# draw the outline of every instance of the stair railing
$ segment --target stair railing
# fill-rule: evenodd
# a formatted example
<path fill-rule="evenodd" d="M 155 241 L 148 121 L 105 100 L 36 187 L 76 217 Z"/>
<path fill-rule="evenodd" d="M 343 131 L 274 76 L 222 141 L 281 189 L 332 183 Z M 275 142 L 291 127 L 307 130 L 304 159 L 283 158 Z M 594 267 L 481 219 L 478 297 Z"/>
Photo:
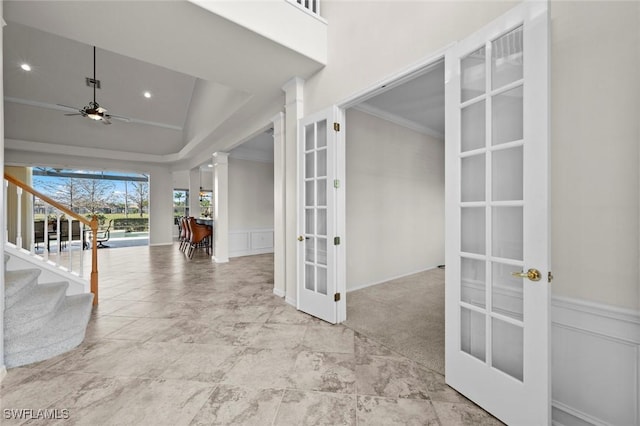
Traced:
<path fill-rule="evenodd" d="M 44 260 L 48 260 L 49 252 L 49 239 L 48 222 L 46 212 L 52 208 L 56 215 L 56 240 L 58 247 L 62 248 L 61 219 L 62 214 L 66 215 L 68 224 L 67 231 L 69 254 L 67 271 L 73 272 L 72 264 L 71 245 L 73 238 L 73 229 L 72 225 L 73 219 L 79 221 L 82 249 L 85 249 L 84 226 L 88 226 L 92 234 L 91 242 L 92 262 L 90 280 L 90 289 L 94 296 L 93 301 L 94 306 L 98 304 L 98 277 L 97 244 L 98 221 L 96 215 L 90 220 L 78 214 L 28 185 L 5 172 L 5 188 L 4 209 L 6 218 L 8 211 L 7 204 L 8 184 L 11 183 L 16 186 L 17 201 L 16 206 L 16 246 L 21 249 L 23 243 L 22 230 L 22 195 L 23 191 L 30 193 L 34 199 L 39 199 L 50 208 L 45 210 L 45 215 L 43 239 Z M 35 225 L 32 230 L 32 237 L 30 251 L 35 255 Z M 79 258 L 79 267 L 78 276 L 83 277 L 83 257 L 82 253 Z M 60 266 L 60 249 L 55 262 Z M 8 236 L 8 230 L 5 228 L 5 240 Z"/>

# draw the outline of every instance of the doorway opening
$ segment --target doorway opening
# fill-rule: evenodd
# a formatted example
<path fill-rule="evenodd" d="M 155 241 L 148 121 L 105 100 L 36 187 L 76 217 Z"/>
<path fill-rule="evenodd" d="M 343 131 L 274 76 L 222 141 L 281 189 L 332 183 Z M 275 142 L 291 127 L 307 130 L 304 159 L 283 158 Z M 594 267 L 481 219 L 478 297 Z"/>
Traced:
<path fill-rule="evenodd" d="M 444 263 L 444 124 L 444 60 L 440 58 L 412 75 L 385 85 L 346 109 L 346 231 L 348 238 L 346 249 L 347 320 L 344 324 L 391 349 L 444 375 L 444 271 L 441 267 Z"/>

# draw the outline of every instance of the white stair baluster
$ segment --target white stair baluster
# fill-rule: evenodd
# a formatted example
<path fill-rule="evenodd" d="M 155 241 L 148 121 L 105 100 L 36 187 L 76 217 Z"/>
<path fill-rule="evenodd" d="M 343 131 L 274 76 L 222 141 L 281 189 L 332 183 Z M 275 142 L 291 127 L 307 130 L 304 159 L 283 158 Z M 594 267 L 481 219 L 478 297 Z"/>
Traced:
<path fill-rule="evenodd" d="M 69 216 L 67 220 L 68 224 L 68 258 L 69 256 L 68 265 L 68 269 L 70 273 L 72 270 L 72 218 L 70 217 Z"/>
<path fill-rule="evenodd" d="M 17 217 L 16 224 L 17 222 L 16 239 L 16 245 L 18 248 L 22 248 L 22 231 L 21 227 L 22 217 L 22 188 L 16 186 L 17 202 Z"/>
<path fill-rule="evenodd" d="M 8 186 L 8 182 L 6 179 L 4 182 L 5 188 L 4 195 L 5 193 L 4 200 L 4 208 L 5 218 L 8 218 L 8 207 L 7 202 Z M 6 243 L 8 240 L 8 220 L 5 219 L 4 240 Z"/>
<path fill-rule="evenodd" d="M 59 211 L 57 211 L 56 214 L 56 242 L 58 245 L 56 260 L 56 265 L 60 265 L 61 243 L 61 234 L 60 230 L 61 226 L 61 216 Z"/>

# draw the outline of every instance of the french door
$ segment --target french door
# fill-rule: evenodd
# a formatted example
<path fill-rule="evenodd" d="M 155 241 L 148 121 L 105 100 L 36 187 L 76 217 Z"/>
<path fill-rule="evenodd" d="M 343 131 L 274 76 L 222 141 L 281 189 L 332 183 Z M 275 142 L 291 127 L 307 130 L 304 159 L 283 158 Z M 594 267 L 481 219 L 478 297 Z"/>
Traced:
<path fill-rule="evenodd" d="M 455 45 L 446 54 L 446 248 L 446 382 L 506 423 L 516 425 L 545 425 L 550 423 L 549 283 L 551 279 L 549 260 L 548 65 L 548 12 L 546 2 L 523 3 L 489 25 Z"/>
<path fill-rule="evenodd" d="M 337 152 L 337 143 L 339 127 L 338 109 L 333 107 L 319 113 L 302 118 L 299 123 L 298 148 L 299 225 L 298 242 L 298 286 L 297 297 L 298 309 L 331 323 L 340 322 L 340 313 L 344 308 L 344 297 L 340 297 L 338 281 L 338 264 L 339 254 L 343 252 L 337 211 L 340 198 L 343 194 L 340 185 Z"/>

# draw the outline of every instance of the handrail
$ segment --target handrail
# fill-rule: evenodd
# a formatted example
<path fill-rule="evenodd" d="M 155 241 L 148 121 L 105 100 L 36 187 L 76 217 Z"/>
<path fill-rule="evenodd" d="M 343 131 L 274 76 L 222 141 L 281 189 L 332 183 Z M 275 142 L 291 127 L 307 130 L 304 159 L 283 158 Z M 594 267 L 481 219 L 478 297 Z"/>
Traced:
<path fill-rule="evenodd" d="M 94 306 L 98 304 L 98 275 L 97 252 L 97 244 L 98 220 L 95 215 L 90 220 L 78 214 L 47 196 L 41 193 L 30 186 L 10 175 L 5 172 L 4 175 L 5 180 L 19 187 L 71 217 L 90 227 L 92 234 L 92 268 L 90 278 L 90 287 L 91 291 L 94 295 L 93 302 Z"/>

